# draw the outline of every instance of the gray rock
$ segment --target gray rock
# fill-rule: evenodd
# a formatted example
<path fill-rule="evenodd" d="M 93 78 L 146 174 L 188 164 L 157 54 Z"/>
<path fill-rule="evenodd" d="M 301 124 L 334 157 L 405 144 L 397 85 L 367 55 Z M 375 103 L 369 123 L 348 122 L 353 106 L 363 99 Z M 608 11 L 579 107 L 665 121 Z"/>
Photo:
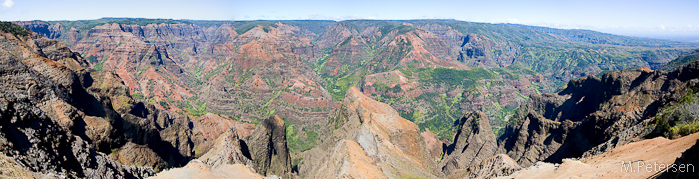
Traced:
<path fill-rule="evenodd" d="M 515 161 L 505 154 L 499 154 L 484 160 L 483 160 L 470 166 L 470 167 L 463 169 L 456 170 L 450 175 L 446 178 L 452 179 L 459 178 L 469 178 L 473 179 L 502 177 L 503 176 L 508 176 L 517 171 L 522 169 Z"/>
<path fill-rule="evenodd" d="M 255 131 L 244 139 L 245 142 L 248 146 L 252 160 L 254 164 L 256 172 L 257 172 L 263 175 L 276 175 L 285 178 L 290 178 L 292 170 L 291 169 L 291 162 L 289 153 L 287 148 L 286 137 L 286 129 L 285 122 L 277 116 L 273 116 L 265 120 L 264 120 L 256 127 Z"/>
<path fill-rule="evenodd" d="M 232 129 L 226 132 L 219 136 L 214 145 L 213 148 L 199 158 L 200 161 L 206 164 L 212 168 L 215 168 L 221 165 L 230 164 L 243 164 L 251 168 L 253 164 L 252 160 L 250 160 L 251 156 L 248 147 L 243 140 L 239 139 L 234 127 Z"/>
<path fill-rule="evenodd" d="M 600 78 L 592 76 L 570 81 L 565 90 L 554 94 L 532 95 L 528 101 L 522 105 L 516 114 L 509 122 L 505 131 L 498 141 L 499 147 L 522 166 L 527 167 L 538 161 L 559 163 L 565 158 L 588 157 L 606 152 L 615 147 L 639 140 L 648 135 L 652 128 L 648 130 L 647 126 L 653 121 L 656 114 L 669 107 L 676 106 L 689 87 L 695 86 L 691 81 L 699 77 L 699 61 L 690 64 L 673 72 L 654 71 L 644 68 L 617 71 L 606 73 Z"/>
<path fill-rule="evenodd" d="M 455 137 L 454 143 L 447 147 L 447 151 L 439 166 L 444 174 L 447 175 L 451 174 L 454 170 L 467 168 L 472 165 L 476 164 L 495 155 L 498 150 L 496 139 L 491 129 L 487 115 L 481 112 L 472 112 L 464 115 L 460 120 L 459 125 L 459 129 Z"/>

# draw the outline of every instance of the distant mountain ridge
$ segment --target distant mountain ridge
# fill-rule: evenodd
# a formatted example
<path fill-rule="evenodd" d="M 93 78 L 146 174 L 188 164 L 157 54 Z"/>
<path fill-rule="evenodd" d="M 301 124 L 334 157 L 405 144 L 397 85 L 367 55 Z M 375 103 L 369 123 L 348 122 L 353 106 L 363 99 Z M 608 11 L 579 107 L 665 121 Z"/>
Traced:
<path fill-rule="evenodd" d="M 641 37 L 636 37 L 617 35 L 599 32 L 583 29 L 560 29 L 545 27 L 521 25 L 522 26 L 554 35 L 564 37 L 569 40 L 588 43 L 597 44 L 630 46 L 653 47 L 658 48 L 679 47 L 677 46 L 693 47 L 692 43 L 677 41 L 657 39 Z"/>

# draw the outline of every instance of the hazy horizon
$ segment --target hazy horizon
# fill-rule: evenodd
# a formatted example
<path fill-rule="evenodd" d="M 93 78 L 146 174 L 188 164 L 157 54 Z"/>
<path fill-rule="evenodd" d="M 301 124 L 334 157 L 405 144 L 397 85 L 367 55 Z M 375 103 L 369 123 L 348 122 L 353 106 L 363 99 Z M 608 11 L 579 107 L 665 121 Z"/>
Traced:
<path fill-rule="evenodd" d="M 624 0 L 559 1 L 539 0 L 526 2 L 497 0 L 493 1 L 429 1 L 417 0 L 397 1 L 393 0 L 381 1 L 323 1 L 317 0 L 293 2 L 276 0 L 264 2 L 252 1 L 238 1 L 206 0 L 197 2 L 174 0 L 165 2 L 146 0 L 125 0 L 117 2 L 110 2 L 79 0 L 57 1 L 34 0 L 0 0 L 0 21 L 24 21 L 39 20 L 46 21 L 69 20 L 91 20 L 106 17 L 129 18 L 207 20 L 330 20 L 336 21 L 364 19 L 375 20 L 452 19 L 462 21 L 499 24 L 508 23 L 564 29 L 584 29 L 618 35 L 689 41 L 699 41 L 699 15 L 699 11 L 694 10 L 699 1 L 683 0 L 656 1 L 644 0 L 640 1 Z"/>

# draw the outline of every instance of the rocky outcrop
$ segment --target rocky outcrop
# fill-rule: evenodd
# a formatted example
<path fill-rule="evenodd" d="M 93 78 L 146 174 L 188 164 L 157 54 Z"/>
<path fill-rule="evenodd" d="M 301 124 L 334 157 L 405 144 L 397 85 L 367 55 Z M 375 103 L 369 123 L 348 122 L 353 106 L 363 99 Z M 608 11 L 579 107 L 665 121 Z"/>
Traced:
<path fill-rule="evenodd" d="M 392 108 L 386 104 L 378 102 L 364 95 L 357 88 L 353 87 L 348 90 L 337 118 L 334 119 L 335 129 L 325 144 L 319 144 L 326 147 L 312 149 L 304 158 L 304 164 L 298 167 L 302 178 L 315 178 L 325 176 L 354 176 L 353 171 L 360 171 L 364 169 L 375 172 L 378 167 L 383 174 L 371 177 L 386 177 L 390 178 L 411 177 L 421 177 L 432 178 L 441 176 L 441 172 L 436 170 L 436 165 L 427 154 L 424 140 L 420 134 L 417 125 L 403 118 Z M 325 165 L 348 167 L 341 169 L 326 167 Z"/>
<path fill-rule="evenodd" d="M 321 34 L 316 43 L 318 44 L 320 48 L 327 48 L 335 46 L 352 37 L 360 37 L 360 32 L 350 26 L 350 25 L 342 23 L 337 23 L 331 25 Z"/>
<path fill-rule="evenodd" d="M 288 148 L 287 150 L 286 131 L 285 122 L 277 116 L 273 116 L 263 121 L 256 128 L 254 132 L 248 136 L 244 138 L 244 140 L 249 149 L 250 156 L 254 164 L 254 170 L 263 175 L 274 175 L 281 176 L 284 178 L 288 178 L 292 175 L 291 166 L 291 161 Z"/>
<path fill-rule="evenodd" d="M 443 68 L 468 69 L 469 67 L 449 57 L 450 49 L 446 43 L 435 34 L 429 33 L 420 29 L 416 29 L 410 26 L 402 25 L 390 31 L 378 42 L 383 50 L 374 57 L 381 60 L 375 61 L 376 65 L 374 71 L 379 72 L 389 71 L 389 69 L 394 69 L 398 66 L 403 65 L 407 66 L 409 64 L 419 68 Z M 441 57 L 445 57 L 446 59 L 439 58 Z"/>
<path fill-rule="evenodd" d="M 318 164 L 319 168 L 317 172 L 313 176 L 317 178 L 388 178 L 382 171 L 374 161 L 363 149 L 356 141 L 346 140 L 344 139 L 329 152 L 330 156 L 325 160 Z M 308 173 L 313 173 L 316 171 L 311 171 Z"/>
<path fill-rule="evenodd" d="M 129 142 L 149 147 L 163 159 L 167 162 L 168 167 L 185 165 L 192 157 L 195 145 L 192 141 L 192 130 L 190 122 L 186 117 L 168 112 L 136 100 L 129 94 L 129 90 L 115 73 L 91 71 L 85 81 L 89 84 L 86 93 L 73 98 L 82 99 L 78 106 L 84 108 L 83 119 L 77 121 L 72 129 L 90 142 L 95 148 L 104 153 L 110 153 Z"/>
<path fill-rule="evenodd" d="M 156 172 L 160 171 L 169 166 L 160 156 L 147 146 L 135 144 L 129 142 L 110 155 L 110 157 L 117 159 L 120 163 L 128 165 L 141 166 L 150 167 L 156 170 Z"/>
<path fill-rule="evenodd" d="M 215 142 L 214 147 L 205 154 L 201 156 L 198 160 L 207 165 L 213 168 L 217 168 L 219 166 L 229 164 L 242 164 L 250 167 L 253 166 L 253 162 L 250 159 L 252 158 L 248 147 L 244 141 L 238 138 L 237 131 L 233 128 L 233 129 L 226 132 L 221 135 Z"/>
<path fill-rule="evenodd" d="M 285 139 L 273 138 L 278 136 L 278 127 L 285 127 L 283 121 L 276 121 L 275 118 L 270 118 L 262 123 L 254 133 L 247 137 L 250 145 L 244 140 L 239 138 L 236 128 L 231 128 L 222 133 L 215 141 L 210 150 L 197 159 L 190 161 L 186 166 L 179 168 L 174 168 L 157 174 L 156 178 L 207 178 L 211 177 L 216 178 L 262 178 L 264 174 L 271 178 L 276 178 L 279 176 L 286 178 L 293 176 L 288 164 L 284 167 L 282 162 L 278 163 L 275 162 L 286 158 L 288 163 L 288 151 L 285 147 L 286 143 Z M 284 148 L 277 148 L 279 144 L 284 144 Z"/>
<path fill-rule="evenodd" d="M 520 53 L 519 49 L 512 48 L 508 48 L 506 43 L 498 43 L 485 36 L 477 34 L 469 34 L 462 38 L 462 44 L 459 44 L 461 48 L 457 60 L 458 60 L 471 66 L 488 67 L 505 67 L 515 63 L 515 57 Z M 499 49 L 498 53 L 491 52 L 490 49 Z"/>
<path fill-rule="evenodd" d="M 424 140 L 428 155 L 432 160 L 437 161 L 441 160 L 444 154 L 443 150 L 447 147 L 446 146 L 443 141 L 439 140 L 438 136 L 430 131 L 429 129 L 425 129 L 425 131 L 421 133 L 421 135 Z"/>
<path fill-rule="evenodd" d="M 445 175 L 450 175 L 454 170 L 467 168 L 491 157 L 498 153 L 498 146 L 487 117 L 483 112 L 472 112 L 464 115 L 459 121 L 459 128 L 454 139 L 454 143 L 448 146 L 443 160 L 439 164 L 439 166 Z"/>
<path fill-rule="evenodd" d="M 186 163 L 197 154 L 194 149 L 208 151 L 200 159 L 209 167 L 216 169 L 229 167 L 233 164 L 248 164 L 247 171 L 258 171 L 267 175 L 292 176 L 288 151 L 286 147 L 286 135 L 284 123 L 278 116 L 264 121 L 252 135 L 251 125 L 227 119 L 217 115 L 208 114 L 194 120 L 195 128 L 188 118 L 155 108 L 132 98 L 127 87 L 116 74 L 88 69 L 88 62 L 61 44 L 32 33 L 28 36 L 20 36 L 3 32 L 0 41 L 1 60 L 0 67 L 0 111 L 1 117 L 0 150 L 3 154 L 3 164 L 8 166 L 2 176 L 9 177 L 36 176 L 40 177 L 99 178 L 142 178 L 154 175 L 154 169 L 161 170 Z M 250 145 L 239 139 L 236 128 L 240 129 L 242 135 L 249 135 L 246 139 Z M 207 144 L 206 139 L 217 138 L 214 144 Z M 206 140 L 194 140 L 197 136 Z"/>
<path fill-rule="evenodd" d="M 0 146 L 0 150 L 11 163 L 17 163 L 23 170 L 32 172 L 38 176 L 76 178 L 80 177 L 95 178 L 141 178 L 155 174 L 152 168 L 130 166 L 121 164 L 98 150 L 99 145 L 92 143 L 84 128 L 86 116 L 94 116 L 112 122 L 125 121 L 107 114 L 114 111 L 127 112 L 116 115 L 135 116 L 139 111 L 126 111 L 115 109 L 115 105 L 106 105 L 105 99 L 95 99 L 98 93 L 88 89 L 95 83 L 90 71 L 86 69 L 87 63 L 78 55 L 68 50 L 68 48 L 55 41 L 47 39 L 35 33 L 23 36 L 5 32 L 0 32 L 0 88 Z M 120 109 L 135 109 L 127 107 L 135 104 L 127 100 L 117 103 L 126 107 Z M 118 138 L 123 140 L 128 138 Z"/>
<path fill-rule="evenodd" d="M 696 85 L 699 74 L 699 62 L 694 62 L 674 72 L 653 71 L 645 68 L 617 71 L 604 74 L 600 79 L 592 76 L 571 81 L 563 91 L 555 94 L 532 95 L 527 103 L 523 104 L 516 115 L 509 123 L 505 133 L 499 140 L 500 147 L 504 148 L 510 156 L 523 166 L 528 166 L 537 161 L 558 162 L 565 158 L 599 155 L 615 147 L 639 140 L 651 131 L 645 129 L 659 111 L 670 106 L 677 105 L 682 95 L 687 94 L 687 89 Z"/>
<path fill-rule="evenodd" d="M 182 166 L 197 155 L 197 151 L 208 151 L 212 146 L 211 142 L 227 128 L 239 127 L 243 133 L 249 133 L 254 127 L 225 119 L 215 115 L 207 115 L 196 121 L 196 128 L 187 117 L 162 110 L 133 98 L 129 90 L 118 75 L 110 72 L 91 70 L 87 61 L 60 43 L 32 33 L 28 36 L 19 36 L 3 32 L 0 44 L 4 64 L 0 87 L 3 91 L 3 104 L 5 123 L 2 128 L 4 145 L 3 152 L 38 175 L 51 175 L 73 177 L 101 177 L 106 176 L 127 177 L 145 177 L 153 174 L 153 169 L 140 167 L 122 166 L 122 164 L 152 167 L 157 170 L 177 166 Z M 36 138 L 43 135 L 55 136 L 55 138 Z M 23 118 L 24 122 L 20 122 L 11 118 Z M 40 148 L 53 149 L 46 152 Z M 40 147 L 34 150 L 29 146 Z M 202 136 L 203 140 L 195 140 Z"/>
<path fill-rule="evenodd" d="M 49 24 L 44 22 L 38 21 L 27 21 L 23 22 L 22 21 L 18 22 L 15 22 L 16 24 L 31 30 L 45 37 L 52 39 L 60 38 L 62 34 L 62 31 L 64 31 L 64 26 L 59 23 L 55 24 Z"/>
<path fill-rule="evenodd" d="M 471 179 L 479 178 L 494 178 L 499 177 L 508 176 L 515 172 L 520 170 L 521 168 L 515 161 L 508 156 L 504 154 L 499 154 L 486 159 L 474 164 L 467 168 L 463 169 L 454 170 L 447 178 L 453 179 L 462 178 L 473 178 Z"/>
<path fill-rule="evenodd" d="M 589 177 L 596 178 L 671 178 L 675 177 L 665 171 L 679 171 L 671 173 L 681 173 L 682 177 L 692 178 L 697 176 L 696 167 L 695 162 L 692 167 L 694 171 L 688 170 L 689 162 L 682 166 L 678 165 L 673 167 L 671 164 L 679 157 L 687 154 L 691 154 L 692 147 L 696 144 L 699 137 L 699 132 L 691 135 L 683 137 L 679 139 L 671 140 L 661 137 L 639 141 L 619 146 L 604 153 L 590 158 L 576 159 L 564 159 L 562 163 L 556 164 L 542 162 L 538 162 L 534 165 L 523 169 L 504 178 L 585 178 Z M 678 172 L 681 170 L 685 172 Z"/>
<path fill-rule="evenodd" d="M 28 170 L 24 168 L 16 161 L 11 158 L 7 157 L 4 153 L 0 153 L 0 177 L 7 178 L 38 178 L 35 173 Z"/>
<path fill-rule="evenodd" d="M 422 25 L 418 25 L 417 28 L 427 31 L 429 33 L 434 33 L 446 43 L 451 49 L 448 52 L 443 46 L 441 51 L 452 53 L 447 55 L 449 57 L 439 57 L 445 59 L 451 58 L 458 57 L 459 51 L 461 50 L 461 46 L 463 42 L 462 38 L 463 38 L 464 34 L 452 28 L 451 26 L 439 24 L 426 24 Z"/>
<path fill-rule="evenodd" d="M 192 132 L 192 141 L 195 145 L 194 151 L 195 153 L 195 157 L 200 157 L 210 149 L 211 149 L 216 142 L 219 137 L 228 131 L 232 129 L 236 130 L 236 138 L 241 138 L 249 135 L 253 132 L 255 128 L 254 124 L 237 121 L 226 117 L 210 113 L 206 113 L 208 114 L 203 115 L 198 118 L 192 120 L 193 131 Z"/>

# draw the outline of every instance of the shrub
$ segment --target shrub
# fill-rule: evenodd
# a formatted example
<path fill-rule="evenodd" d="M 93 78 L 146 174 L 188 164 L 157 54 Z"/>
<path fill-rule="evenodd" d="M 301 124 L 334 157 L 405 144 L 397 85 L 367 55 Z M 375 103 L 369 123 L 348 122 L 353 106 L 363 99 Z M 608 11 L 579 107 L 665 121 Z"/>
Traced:
<path fill-rule="evenodd" d="M 685 136 L 699 131 L 699 98 L 690 88 L 689 94 L 682 97 L 679 105 L 671 107 L 656 115 L 653 124 L 655 128 L 654 132 L 648 136 L 653 137 L 658 135 L 662 135 L 669 138 L 680 136 Z"/>
<path fill-rule="evenodd" d="M 18 25 L 14 24 L 10 22 L 0 22 L 0 30 L 4 31 L 5 32 L 9 32 L 15 35 L 22 36 L 26 36 L 28 35 L 30 31 L 29 30 Z"/>

